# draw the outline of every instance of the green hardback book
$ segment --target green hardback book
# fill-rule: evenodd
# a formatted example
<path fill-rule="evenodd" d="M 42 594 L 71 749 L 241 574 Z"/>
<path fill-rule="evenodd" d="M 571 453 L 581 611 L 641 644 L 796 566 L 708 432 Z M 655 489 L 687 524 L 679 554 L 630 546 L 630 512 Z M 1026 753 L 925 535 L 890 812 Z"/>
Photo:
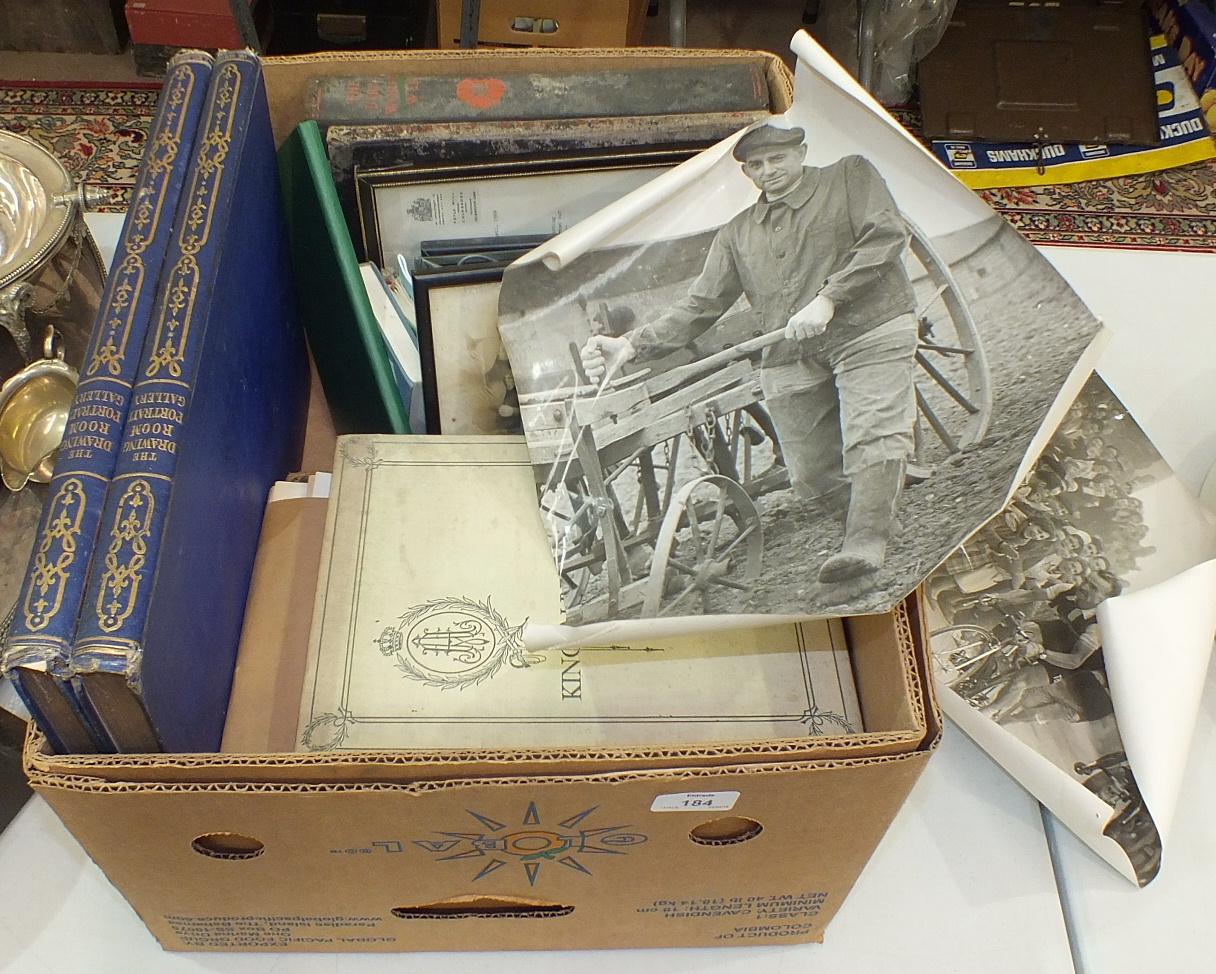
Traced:
<path fill-rule="evenodd" d="M 408 410 L 401 397 L 386 346 L 370 302 L 334 184 L 325 145 L 315 121 L 302 123 L 279 149 L 280 174 L 286 206 L 299 307 L 320 378 L 339 433 L 409 433 Z"/>

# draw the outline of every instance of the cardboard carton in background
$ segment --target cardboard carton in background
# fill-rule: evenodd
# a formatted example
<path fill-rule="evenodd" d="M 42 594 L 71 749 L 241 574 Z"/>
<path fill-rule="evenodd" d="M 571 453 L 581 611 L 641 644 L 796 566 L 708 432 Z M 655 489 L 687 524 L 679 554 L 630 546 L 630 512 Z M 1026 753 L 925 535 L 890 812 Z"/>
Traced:
<path fill-rule="evenodd" d="M 522 751 L 56 756 L 35 730 L 28 737 L 23 761 L 30 780 L 165 947 L 172 950 L 413 951 L 743 945 L 820 940 L 939 741 L 941 728 L 928 674 L 927 645 L 915 596 L 891 614 L 846 620 L 865 734 L 698 747 Z M 671 58 L 762 58 L 776 111 L 787 109 L 793 92 L 787 68 L 771 53 L 659 50 L 370 53 L 267 58 L 266 74 L 278 141 L 304 118 L 303 90 L 317 74 L 440 73 L 564 70 L 590 62 L 605 69 L 669 63 Z M 333 429 L 320 407 L 311 415 L 309 457 L 332 456 Z"/>
<path fill-rule="evenodd" d="M 640 44 L 648 5 L 647 0 L 531 0 L 523 4 L 518 0 L 481 0 L 478 36 L 479 46 L 494 47 L 502 46 L 581 47 L 611 48 Z M 462 0 L 436 0 L 438 47 L 448 49 L 458 48 L 461 34 L 463 7 Z"/>

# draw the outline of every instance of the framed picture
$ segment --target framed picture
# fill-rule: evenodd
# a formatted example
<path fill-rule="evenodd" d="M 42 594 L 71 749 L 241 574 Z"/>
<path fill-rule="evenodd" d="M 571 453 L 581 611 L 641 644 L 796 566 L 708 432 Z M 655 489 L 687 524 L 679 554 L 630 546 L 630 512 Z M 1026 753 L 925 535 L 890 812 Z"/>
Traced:
<path fill-rule="evenodd" d="M 515 260 L 530 252 L 533 247 L 512 249 L 488 250 L 465 253 L 424 254 L 415 258 L 413 277 L 441 272 L 448 270 L 469 270 L 477 268 L 494 268 L 503 269 Z"/>
<path fill-rule="evenodd" d="M 498 331 L 498 296 L 504 269 L 503 265 L 442 269 L 416 274 L 413 282 L 423 380 L 423 392 L 428 433 L 475 435 L 496 434 L 522 434 L 515 384 Z"/>
<path fill-rule="evenodd" d="M 530 250 L 544 243 L 551 238 L 552 234 L 541 233 L 535 234 L 506 235 L 497 237 L 456 238 L 444 240 L 423 240 L 420 246 L 421 257 L 441 257 L 455 255 L 462 257 L 481 254 L 497 254 L 514 250 Z"/>
<path fill-rule="evenodd" d="M 360 227 L 367 257 L 381 266 L 392 266 L 400 253 L 411 263 L 419 255 L 422 242 L 456 238 L 485 238 L 538 234 L 549 236 L 567 229 L 694 154 L 691 149 L 672 149 L 567 157 L 355 172 Z"/>
<path fill-rule="evenodd" d="M 691 154 L 711 146 L 767 115 L 767 109 L 753 112 L 727 112 L 576 119 L 503 120 L 490 119 L 438 122 L 332 125 L 325 131 L 326 147 L 341 205 L 360 261 L 370 259 L 364 243 L 355 174 L 388 171 L 420 170 L 443 166 L 483 166 L 490 162 L 506 163 L 544 159 L 602 157 L 665 150 L 684 150 Z"/>

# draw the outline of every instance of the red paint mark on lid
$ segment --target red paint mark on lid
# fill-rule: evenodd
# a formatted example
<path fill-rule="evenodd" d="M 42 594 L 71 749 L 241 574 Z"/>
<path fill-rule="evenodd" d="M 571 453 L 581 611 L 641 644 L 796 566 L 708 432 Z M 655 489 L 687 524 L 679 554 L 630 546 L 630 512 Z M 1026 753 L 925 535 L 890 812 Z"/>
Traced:
<path fill-rule="evenodd" d="M 500 79 L 496 78 L 466 78 L 457 85 L 456 91 L 459 98 L 474 108 L 479 109 L 490 109 L 499 103 L 507 92 L 507 84 Z"/>

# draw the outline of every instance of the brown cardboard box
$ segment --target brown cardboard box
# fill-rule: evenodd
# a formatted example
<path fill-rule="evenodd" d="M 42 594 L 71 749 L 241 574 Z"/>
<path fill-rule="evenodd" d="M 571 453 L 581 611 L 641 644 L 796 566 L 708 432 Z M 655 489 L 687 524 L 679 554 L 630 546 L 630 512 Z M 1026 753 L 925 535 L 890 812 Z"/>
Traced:
<path fill-rule="evenodd" d="M 213 950 L 426 951 L 731 945 L 819 940 L 938 742 L 939 720 L 928 691 L 923 643 L 903 608 L 893 615 L 850 620 L 860 696 L 870 731 L 862 735 L 661 751 L 416 753 L 242 755 L 53 756 L 37 734 L 27 741 L 26 767 L 32 782 L 167 949 Z"/>
<path fill-rule="evenodd" d="M 640 44 L 648 4 L 647 0 L 481 0 L 478 39 L 479 46 L 496 47 L 506 46 L 581 47 L 611 48 Z M 437 0 L 438 43 L 441 48 L 458 48 L 461 36 L 463 0 Z"/>
<path fill-rule="evenodd" d="M 36 731 L 28 737 L 23 761 L 31 781 L 166 948 L 177 950 L 408 951 L 713 946 L 819 941 L 939 741 L 941 720 L 932 697 L 918 603 L 912 599 L 892 614 L 846 620 L 866 732 L 860 735 L 811 737 L 734 746 L 524 751 L 56 756 Z M 615 67 L 638 63 L 625 52 L 513 51 L 305 56 L 266 62 L 277 136 L 281 140 L 303 116 L 303 87 L 318 72 L 391 71 L 461 73 L 474 57 L 489 70 L 559 70 L 588 59 Z M 760 57 L 766 60 L 776 111 L 789 106 L 790 75 L 774 55 L 663 50 L 636 52 L 646 64 L 674 57 Z M 313 417 L 309 456 L 332 456 L 332 431 L 320 409 Z"/>

